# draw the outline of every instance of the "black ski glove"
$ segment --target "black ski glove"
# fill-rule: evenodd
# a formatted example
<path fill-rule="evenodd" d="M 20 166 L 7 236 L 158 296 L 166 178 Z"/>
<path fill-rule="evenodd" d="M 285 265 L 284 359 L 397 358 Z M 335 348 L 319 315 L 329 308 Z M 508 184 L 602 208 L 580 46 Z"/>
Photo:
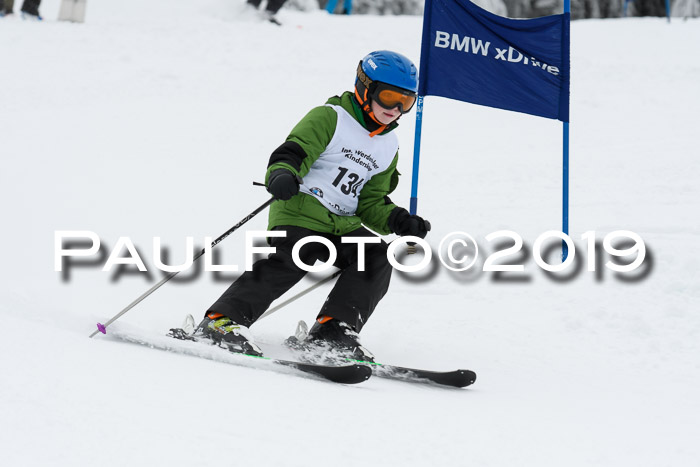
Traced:
<path fill-rule="evenodd" d="M 285 169 L 276 169 L 270 175 L 268 181 L 268 192 L 272 194 L 276 199 L 283 200 L 288 200 L 299 192 L 299 186 L 302 181 L 300 177 Z"/>
<path fill-rule="evenodd" d="M 391 213 L 388 220 L 388 226 L 393 232 L 401 236 L 415 236 L 423 239 L 431 229 L 430 222 L 417 215 L 412 215 L 404 208 L 396 207 Z"/>

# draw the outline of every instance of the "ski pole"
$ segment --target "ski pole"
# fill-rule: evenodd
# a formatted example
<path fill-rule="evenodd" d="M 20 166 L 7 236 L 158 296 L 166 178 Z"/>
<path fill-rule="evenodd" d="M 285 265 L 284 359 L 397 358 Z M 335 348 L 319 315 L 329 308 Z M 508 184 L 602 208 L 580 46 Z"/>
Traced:
<path fill-rule="evenodd" d="M 117 314 L 105 323 L 97 323 L 97 329 L 88 337 L 92 338 L 98 333 L 106 334 L 106 328 L 160 287 L 179 273 L 179 271 L 170 273 L 159 282 L 140 296 Z M 264 203 L 239 222 L 217 238 L 211 244 L 212 248 L 218 244 L 240 227 L 270 205 L 276 198 L 271 198 Z M 206 247 L 193 258 L 193 262 L 205 254 Z"/>
<path fill-rule="evenodd" d="M 339 270 L 331 275 L 325 278 L 320 280 L 316 283 L 292 297 L 285 301 L 269 309 L 262 314 L 258 320 L 270 315 L 275 312 L 293 302 L 324 284 L 328 282 L 339 275 L 343 270 Z"/>

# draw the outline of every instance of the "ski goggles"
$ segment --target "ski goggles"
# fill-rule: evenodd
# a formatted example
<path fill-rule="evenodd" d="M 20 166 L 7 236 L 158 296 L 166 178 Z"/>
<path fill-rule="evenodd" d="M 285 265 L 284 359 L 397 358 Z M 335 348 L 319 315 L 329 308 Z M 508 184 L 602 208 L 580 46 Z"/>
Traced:
<path fill-rule="evenodd" d="M 382 82 L 374 82 L 374 89 L 370 96 L 375 101 L 382 107 L 386 109 L 392 109 L 398 106 L 401 114 L 409 113 L 416 101 L 416 93 Z"/>

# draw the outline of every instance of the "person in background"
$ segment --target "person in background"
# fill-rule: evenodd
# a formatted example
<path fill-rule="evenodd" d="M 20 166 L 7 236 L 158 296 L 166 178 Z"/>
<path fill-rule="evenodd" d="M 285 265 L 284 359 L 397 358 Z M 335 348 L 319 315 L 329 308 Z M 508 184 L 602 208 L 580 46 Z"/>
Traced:
<path fill-rule="evenodd" d="M 276 19 L 276 14 L 282 7 L 286 0 L 268 0 L 266 7 L 264 11 L 265 19 L 272 23 L 278 25 L 282 24 Z M 261 6 L 262 0 L 247 0 L 247 4 L 257 9 Z"/>
<path fill-rule="evenodd" d="M 342 14 L 350 15 L 352 10 L 352 0 L 344 0 L 343 5 L 343 10 Z M 329 14 L 333 14 L 335 10 L 338 0 L 329 0 L 327 4 L 325 9 Z"/>
<path fill-rule="evenodd" d="M 14 0 L 0 0 L 0 17 L 2 17 L 13 14 Z"/>
<path fill-rule="evenodd" d="M 42 0 L 24 0 L 21 10 L 22 18 L 40 21 L 43 20 L 39 12 L 39 7 Z"/>

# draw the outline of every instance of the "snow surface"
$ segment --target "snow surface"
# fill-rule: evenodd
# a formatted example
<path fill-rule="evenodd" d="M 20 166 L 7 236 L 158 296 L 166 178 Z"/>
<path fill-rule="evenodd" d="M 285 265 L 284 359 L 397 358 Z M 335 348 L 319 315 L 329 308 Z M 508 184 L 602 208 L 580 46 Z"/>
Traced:
<path fill-rule="evenodd" d="M 307 110 L 352 86 L 356 62 L 370 50 L 387 48 L 419 59 L 421 17 L 328 16 L 323 12 L 280 11 L 281 28 L 242 14 L 242 0 L 90 0 L 85 24 L 56 23 L 59 0 L 45 0 L 40 8 L 47 21 L 35 24 L 14 18 L 0 20 L 0 135 L 3 263 L 0 311 L 6 333 L 0 341 L 0 448 L 3 466 L 50 465 L 462 466 L 698 466 L 700 338 L 698 263 L 700 257 L 698 131 L 700 101 L 699 20 L 665 22 L 665 18 L 577 21 L 572 26 L 571 163 L 571 232 L 585 260 L 584 231 L 596 231 L 598 240 L 621 228 L 641 234 L 649 250 L 644 280 L 625 281 L 599 264 L 598 274 L 582 270 L 568 281 L 553 282 L 525 255 L 525 281 L 497 281 L 493 273 L 452 274 L 439 264 L 433 275 L 416 281 L 395 273 L 392 287 L 363 333 L 363 343 L 385 362 L 438 369 L 471 368 L 479 374 L 474 387 L 454 390 L 375 379 L 356 386 L 345 386 L 162 352 L 100 336 L 88 339 L 97 322 L 106 321 L 162 277 L 153 267 L 153 236 L 161 236 L 175 263 L 184 260 L 184 237 L 217 237 L 268 198 L 250 182 L 262 179 L 268 156 Z M 530 248 L 540 233 L 561 228 L 561 123 L 428 96 L 424 116 L 419 211 L 434 224 L 429 243 L 435 248 L 447 233 L 463 229 L 477 238 L 485 252 L 494 250 L 483 237 L 502 228 L 518 232 Z M 171 281 L 115 323 L 115 328 L 161 335 L 190 312 L 197 316 L 228 286 L 232 274 L 186 273 L 183 281 Z M 327 292 L 327 285 L 252 327 L 258 343 L 274 356 L 299 319 L 313 320 Z M 65 275 L 54 271 L 54 231 L 87 229 L 101 236 L 104 256 Z M 121 236 L 132 239 L 153 273 L 117 275 L 99 270 Z M 400 130 L 402 183 L 392 199 L 409 204 L 414 114 L 404 117 Z M 243 265 L 244 232 L 236 232 L 218 247 L 222 263 Z M 245 229 L 266 229 L 265 215 L 254 218 Z M 313 283 L 304 280 L 292 292 Z"/>

